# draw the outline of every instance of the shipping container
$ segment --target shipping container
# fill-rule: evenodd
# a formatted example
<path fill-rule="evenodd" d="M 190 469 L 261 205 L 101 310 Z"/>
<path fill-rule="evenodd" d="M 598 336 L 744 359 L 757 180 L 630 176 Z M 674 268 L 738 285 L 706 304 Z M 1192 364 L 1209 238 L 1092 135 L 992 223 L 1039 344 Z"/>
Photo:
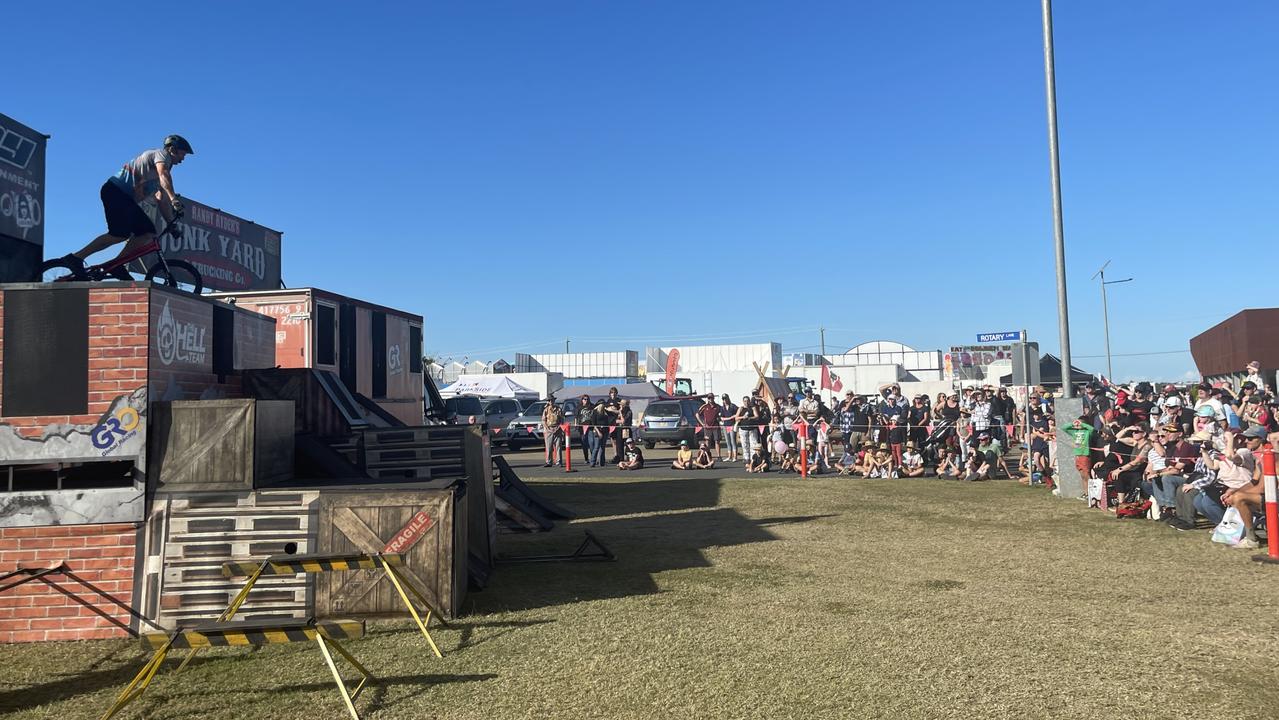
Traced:
<path fill-rule="evenodd" d="M 422 424 L 424 389 L 422 371 L 423 317 L 312 287 L 279 290 L 211 294 L 276 319 L 276 365 L 287 368 L 317 368 L 335 373 L 352 393 L 363 395 L 406 424 L 414 426 Z"/>

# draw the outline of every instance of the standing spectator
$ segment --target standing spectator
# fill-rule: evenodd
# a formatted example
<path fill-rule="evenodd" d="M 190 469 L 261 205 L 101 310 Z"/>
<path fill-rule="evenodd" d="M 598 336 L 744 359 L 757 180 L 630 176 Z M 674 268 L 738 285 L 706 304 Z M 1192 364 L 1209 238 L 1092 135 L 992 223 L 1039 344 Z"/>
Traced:
<path fill-rule="evenodd" d="M 619 425 L 619 420 L 621 408 L 621 401 L 617 387 L 611 387 L 604 402 L 605 412 L 603 417 L 596 417 L 601 424 L 614 427 L 612 433 L 614 444 L 614 453 L 609 464 L 616 464 L 622 461 L 621 431 Z"/>
<path fill-rule="evenodd" d="M 1004 427 L 1010 415 L 1008 411 L 1007 402 L 1011 400 L 1007 394 L 1007 389 L 1000 387 L 998 392 L 992 393 L 988 399 L 990 410 L 990 425 L 993 437 L 1006 446 L 1007 438 Z"/>
<path fill-rule="evenodd" d="M 732 419 L 733 424 L 737 429 L 740 455 L 749 463 L 754 456 L 754 451 L 759 448 L 760 440 L 758 427 L 759 423 L 759 414 L 756 405 L 749 396 L 745 396 Z"/>
<path fill-rule="evenodd" d="M 1090 418 L 1086 415 L 1082 415 L 1073 421 L 1070 433 L 1073 443 L 1076 469 L 1085 483 L 1092 477 L 1092 447 L 1093 439 L 1097 431 Z"/>
<path fill-rule="evenodd" d="M 564 436 L 562 426 L 564 414 L 562 410 L 555 400 L 554 395 L 549 395 L 541 417 L 545 448 L 545 460 L 544 467 L 549 467 L 562 465 Z"/>
<path fill-rule="evenodd" d="M 582 395 L 579 399 L 579 404 L 575 420 L 580 428 L 581 436 L 581 444 L 587 464 L 595 468 L 595 447 L 598 443 L 597 437 L 595 414 L 595 406 L 590 400 L 589 395 Z"/>
<path fill-rule="evenodd" d="M 607 444 L 607 430 L 605 424 L 608 416 L 605 401 L 600 399 L 595 405 L 592 412 L 592 425 L 589 429 L 589 434 L 587 438 L 590 464 L 595 467 L 604 467 L 604 451 Z"/>
<path fill-rule="evenodd" d="M 738 461 L 738 452 L 735 420 L 738 410 L 738 406 L 732 403 L 730 396 L 726 393 L 721 396 L 722 405 L 720 411 L 725 442 L 729 455 L 728 461 L 733 462 Z"/>
<path fill-rule="evenodd" d="M 722 459 L 719 444 L 719 437 L 721 422 L 720 408 L 714 401 L 714 395 L 707 395 L 697 412 L 696 418 L 702 430 L 703 439 L 714 448 L 716 457 Z"/>
<path fill-rule="evenodd" d="M 928 428 L 931 414 L 925 404 L 926 399 L 923 395 L 915 398 L 911 406 L 907 411 L 906 419 L 908 426 L 908 441 L 912 443 L 915 448 L 922 448 L 928 436 Z"/>
<path fill-rule="evenodd" d="M 630 407 L 630 403 L 628 399 L 621 399 L 618 406 L 617 423 L 617 427 L 614 442 L 615 451 L 617 451 L 620 455 L 623 451 L 623 445 L 625 441 L 634 437 L 632 432 L 633 418 L 633 413 Z"/>

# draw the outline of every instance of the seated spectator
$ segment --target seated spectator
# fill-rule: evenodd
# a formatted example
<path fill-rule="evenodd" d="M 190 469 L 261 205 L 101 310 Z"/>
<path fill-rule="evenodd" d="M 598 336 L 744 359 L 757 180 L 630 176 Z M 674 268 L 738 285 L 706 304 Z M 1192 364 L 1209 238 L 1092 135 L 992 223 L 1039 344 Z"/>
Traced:
<path fill-rule="evenodd" d="M 1235 448 L 1234 434 L 1226 433 L 1225 438 L 1225 451 L 1216 450 L 1206 433 L 1200 432 L 1191 438 L 1192 442 L 1199 442 L 1205 468 L 1211 473 L 1205 480 L 1196 481 L 1198 493 L 1193 499 L 1194 508 L 1215 526 L 1222 521 L 1229 498 L 1233 499 L 1234 493 L 1252 484 L 1256 461 L 1247 448 Z"/>
<path fill-rule="evenodd" d="M 1243 538 L 1234 547 L 1246 549 L 1253 549 L 1260 546 L 1255 533 L 1253 515 L 1264 510 L 1264 486 L 1261 463 L 1256 460 L 1260 449 L 1267 436 L 1266 429 L 1259 425 L 1254 425 L 1242 433 L 1246 450 L 1252 458 L 1252 476 L 1249 482 L 1223 492 L 1221 499 L 1224 505 L 1235 508 L 1240 514 L 1245 531 Z M 1279 530 L 1267 530 L 1273 532 Z"/>
<path fill-rule="evenodd" d="M 624 455 L 622 459 L 618 464 L 619 470 L 638 470 L 643 468 L 644 464 L 644 458 L 641 450 L 633 438 L 627 438 L 625 445 Z"/>
<path fill-rule="evenodd" d="M 902 458 L 902 463 L 898 474 L 902 477 L 922 477 L 925 473 L 925 469 L 923 457 L 916 448 L 916 443 L 912 440 L 906 443 Z"/>
<path fill-rule="evenodd" d="M 881 443 L 868 460 L 866 468 L 866 478 L 887 478 L 896 477 L 894 460 L 890 452 L 889 443 Z"/>
<path fill-rule="evenodd" d="M 793 445 L 789 445 L 781 452 L 779 461 L 781 473 L 799 472 L 799 454 Z"/>
<path fill-rule="evenodd" d="M 1152 499 L 1159 509 L 1160 519 L 1171 524 L 1178 520 L 1179 514 L 1176 510 L 1178 492 L 1194 469 L 1199 453 L 1197 448 L 1185 440 L 1182 426 L 1177 423 L 1167 423 L 1158 432 L 1157 438 L 1162 447 L 1164 467 L 1151 475 L 1150 492 Z M 1184 519 L 1193 521 L 1193 517 Z"/>
<path fill-rule="evenodd" d="M 959 479 L 958 478 L 962 476 L 958 459 L 958 451 L 950 447 L 943 447 L 940 453 L 937 473 L 939 477 Z"/>
<path fill-rule="evenodd" d="M 671 468 L 681 470 L 690 470 L 694 469 L 693 460 L 693 453 L 689 446 L 689 442 L 685 440 L 680 442 L 680 446 L 676 453 L 676 457 L 672 463 Z"/>
<path fill-rule="evenodd" d="M 839 459 L 833 463 L 832 468 L 840 475 L 853 475 L 857 468 L 857 455 L 856 448 L 851 448 L 845 444 L 843 453 Z"/>
<path fill-rule="evenodd" d="M 1145 429 L 1138 425 L 1120 428 L 1115 434 L 1114 439 L 1107 447 L 1107 477 L 1118 504 L 1136 500 L 1146 464 L 1145 450 L 1146 446 Z"/>
<path fill-rule="evenodd" d="M 715 464 L 715 459 L 711 456 L 709 444 L 705 439 L 700 444 L 699 448 L 693 459 L 693 464 L 696 469 L 712 469 Z"/>
<path fill-rule="evenodd" d="M 769 463 L 762 448 L 756 447 L 752 454 L 748 460 L 746 469 L 748 473 L 761 473 L 769 471 Z"/>

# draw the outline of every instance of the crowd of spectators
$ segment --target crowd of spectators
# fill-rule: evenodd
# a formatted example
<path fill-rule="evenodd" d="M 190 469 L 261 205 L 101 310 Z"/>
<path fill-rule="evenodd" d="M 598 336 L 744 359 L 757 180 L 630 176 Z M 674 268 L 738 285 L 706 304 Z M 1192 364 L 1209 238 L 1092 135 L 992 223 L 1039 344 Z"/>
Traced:
<path fill-rule="evenodd" d="M 1235 534 L 1226 533 L 1222 541 L 1240 548 L 1258 548 L 1256 525 L 1264 506 L 1263 466 L 1260 450 L 1267 442 L 1279 442 L 1279 426 L 1276 422 L 1279 400 L 1258 374 L 1258 363 L 1249 363 L 1237 388 L 1223 382 L 1194 384 L 1184 387 L 1168 384 L 1158 390 L 1146 381 L 1122 387 L 1093 383 L 1083 388 L 1084 412 L 1069 428 L 1077 468 L 1089 481 L 1089 502 L 1123 517 L 1146 518 L 1163 521 L 1180 530 L 1191 530 L 1203 524 L 1221 530 L 1231 508 L 1238 514 Z"/>
<path fill-rule="evenodd" d="M 1012 477 L 1028 485 L 1043 485 L 1058 494 L 1059 444 L 1088 484 L 1089 503 L 1122 517 L 1147 517 L 1184 531 L 1204 525 L 1220 529 L 1233 508 L 1240 528 L 1230 543 L 1243 548 L 1257 547 L 1256 525 L 1265 502 L 1259 449 L 1267 442 L 1279 442 L 1279 397 L 1262 380 L 1253 362 L 1238 387 L 1221 382 L 1154 388 L 1148 381 L 1122 386 L 1093 381 L 1082 388 L 1083 411 L 1064 431 L 1070 443 L 1059 443 L 1052 394 L 1035 387 L 1020 407 L 1007 388 L 989 386 L 908 398 L 895 383 L 870 396 L 847 391 L 833 407 L 810 388 L 800 397 L 765 398 L 758 393 L 743 397 L 739 405 L 728 396 L 705 396 L 697 413 L 698 447 L 683 442 L 670 468 L 680 470 L 708 469 L 727 463 L 742 463 L 747 473 L 833 473 L 871 478 L 912 478 L 932 476 L 973 481 Z M 614 464 L 627 471 L 644 467 L 643 453 L 628 432 L 614 428 Z M 614 396 L 593 406 L 583 397 L 587 421 L 630 422 L 628 407 Z M 585 428 L 591 465 L 603 465 L 604 431 Z M 562 416 L 550 402 L 543 422 L 557 428 Z M 560 441 L 548 440 L 548 462 L 555 462 Z M 1015 466 L 1008 462 L 1010 448 L 1020 448 Z"/>

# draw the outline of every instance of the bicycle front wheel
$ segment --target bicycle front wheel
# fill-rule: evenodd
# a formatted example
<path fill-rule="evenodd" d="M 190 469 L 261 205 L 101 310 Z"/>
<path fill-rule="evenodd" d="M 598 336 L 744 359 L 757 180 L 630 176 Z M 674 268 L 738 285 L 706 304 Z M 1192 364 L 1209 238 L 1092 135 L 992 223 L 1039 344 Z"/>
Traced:
<path fill-rule="evenodd" d="M 164 262 L 157 263 L 148 270 L 145 280 L 157 282 L 166 286 L 181 289 L 196 294 L 200 294 L 203 288 L 202 277 L 193 265 L 183 260 L 169 259 Z M 168 269 L 166 273 L 166 264 Z"/>
<path fill-rule="evenodd" d="M 58 282 L 88 279 L 84 275 L 83 270 L 60 258 L 56 258 L 44 262 L 40 268 L 40 282 Z"/>

